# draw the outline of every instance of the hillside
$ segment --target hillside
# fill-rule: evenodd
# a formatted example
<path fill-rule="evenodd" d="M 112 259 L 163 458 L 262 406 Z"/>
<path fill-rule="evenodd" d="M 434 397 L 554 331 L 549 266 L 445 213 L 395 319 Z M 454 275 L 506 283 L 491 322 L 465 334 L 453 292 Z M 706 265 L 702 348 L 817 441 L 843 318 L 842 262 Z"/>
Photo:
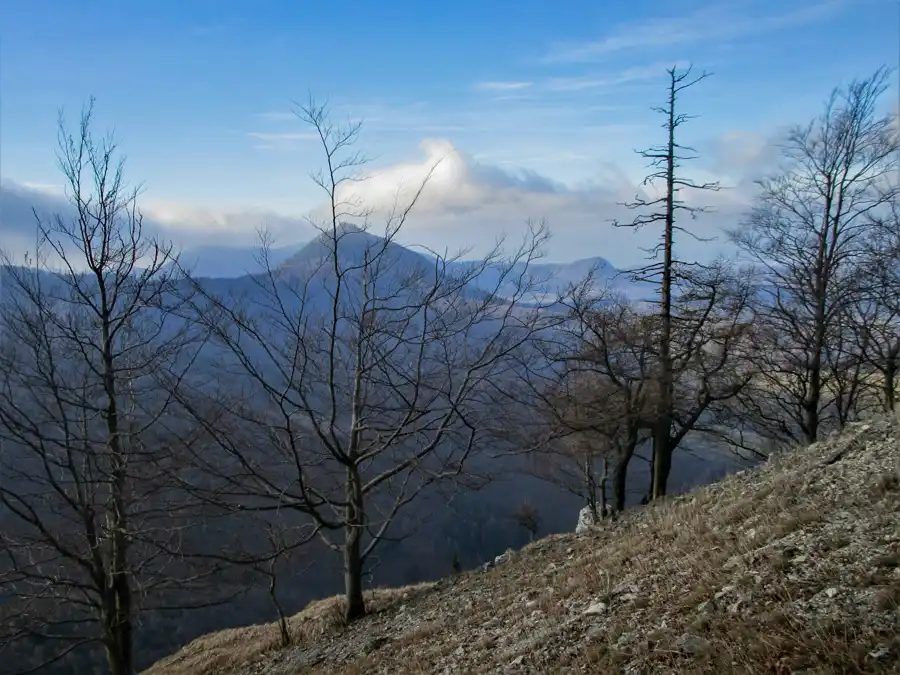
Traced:
<path fill-rule="evenodd" d="M 900 426 L 893 418 L 877 418 L 818 444 L 775 456 L 757 469 L 744 471 L 664 503 L 630 511 L 617 522 L 607 522 L 588 533 L 551 536 L 497 560 L 497 565 L 430 584 L 372 593 L 373 614 L 347 628 L 340 625 L 337 599 L 318 601 L 290 620 L 295 646 L 277 650 L 277 630 L 271 624 L 207 635 L 151 668 L 145 675 L 286 675 L 290 673 L 619 673 L 863 673 L 900 672 Z"/>

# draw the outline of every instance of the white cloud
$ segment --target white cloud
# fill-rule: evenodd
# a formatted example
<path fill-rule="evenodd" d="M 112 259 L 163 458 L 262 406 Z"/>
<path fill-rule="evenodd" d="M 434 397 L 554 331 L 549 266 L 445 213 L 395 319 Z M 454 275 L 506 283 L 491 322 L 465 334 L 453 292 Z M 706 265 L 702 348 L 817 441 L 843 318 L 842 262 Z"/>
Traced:
<path fill-rule="evenodd" d="M 183 245 L 194 245 L 204 243 L 225 243 L 238 245 L 249 245 L 257 242 L 259 230 L 269 230 L 288 243 L 307 240 L 314 235 L 313 229 L 304 218 L 285 215 L 268 209 L 254 208 L 227 210 L 177 202 L 146 200 L 141 203 L 141 210 L 167 238 L 171 238 Z"/>
<path fill-rule="evenodd" d="M 17 183 L 22 187 L 56 197 L 61 197 L 65 195 L 65 186 L 57 184 L 26 182 Z"/>
<path fill-rule="evenodd" d="M 542 83 L 544 88 L 550 91 L 566 92 L 615 87 L 632 83 L 660 79 L 664 76 L 667 69 L 672 67 L 681 68 L 687 65 L 681 62 L 659 62 L 651 65 L 627 68 L 619 72 L 595 75 L 564 77 L 548 78 Z"/>
<path fill-rule="evenodd" d="M 639 232 L 611 226 L 610 220 L 630 221 L 636 214 L 621 205 L 633 199 L 644 171 L 640 166 L 601 161 L 604 156 L 621 156 L 600 142 L 572 149 L 549 143 L 532 148 L 524 147 L 516 154 L 486 151 L 473 158 L 445 137 L 421 141 L 416 155 L 380 166 L 371 165 L 365 180 L 346 185 L 339 198 L 356 197 L 373 211 L 373 224 L 398 202 L 403 205 L 434 170 L 400 240 L 439 249 L 471 246 L 476 253 L 489 248 L 500 234 L 521 232 L 528 219 L 547 219 L 554 235 L 548 252 L 553 259 L 561 260 L 600 255 L 623 267 L 639 263 L 645 255 L 639 248 L 654 244 L 659 230 L 651 227 Z M 755 132 L 736 130 L 697 145 L 704 159 L 686 169 L 696 181 L 722 180 L 727 189 L 717 193 L 685 193 L 691 205 L 715 207 L 715 211 L 686 224 L 700 236 L 720 236 L 719 244 L 708 246 L 681 238 L 682 255 L 710 255 L 724 245 L 720 227 L 736 225 L 754 190 L 750 179 L 772 166 L 778 155 L 768 137 Z M 257 229 L 268 228 L 278 236 L 279 245 L 308 240 L 314 233 L 302 210 L 313 216 L 323 216 L 322 204 L 308 201 L 290 214 L 261 208 L 226 209 L 146 199 L 141 204 L 149 227 L 185 247 L 212 243 L 246 245 L 256 243 Z M 27 237 L 34 230 L 28 199 L 58 208 L 60 196 L 21 186 L 1 192 L 0 196 L 17 203 L 0 211 L 0 239 L 12 234 Z M 605 128 L 606 136 L 632 135 L 634 128 Z M 547 177 L 569 175 L 568 183 Z M 17 222 L 9 222 L 12 214 L 19 214 Z M 565 171 L 577 163 L 577 171 Z"/>
<path fill-rule="evenodd" d="M 340 195 L 341 199 L 356 198 L 374 211 L 371 220 L 376 223 L 397 204 L 405 205 L 433 169 L 419 201 L 401 237 L 402 241 L 440 248 L 472 246 L 475 252 L 487 250 L 499 235 L 520 233 L 528 219 L 546 219 L 554 235 L 549 254 L 555 259 L 570 259 L 600 255 L 619 265 L 639 264 L 645 254 L 639 249 L 654 244 L 659 233 L 651 227 L 635 233 L 632 229 L 614 227 L 610 221 L 630 222 L 635 214 L 621 205 L 634 199 L 640 186 L 615 165 L 607 165 L 591 181 L 581 185 L 564 185 L 528 169 L 507 170 L 496 165 L 479 163 L 456 149 L 447 140 L 431 140 L 421 143 L 419 158 L 372 171 L 364 181 L 350 185 Z M 737 189 L 684 195 L 693 205 L 714 207 L 712 212 L 698 217 L 689 227 L 702 237 L 721 237 L 721 226 L 733 226 L 746 207 L 748 193 Z M 685 238 L 681 245 L 684 255 L 714 255 L 718 249 L 714 247 L 699 248 L 696 243 Z M 714 180 L 713 174 L 696 171 L 697 181 Z"/>
<path fill-rule="evenodd" d="M 776 166 L 779 158 L 777 143 L 779 130 L 769 134 L 746 131 L 734 131 L 726 133 L 712 141 L 704 151 L 708 158 L 712 171 L 723 177 L 726 182 L 748 184 Z"/>

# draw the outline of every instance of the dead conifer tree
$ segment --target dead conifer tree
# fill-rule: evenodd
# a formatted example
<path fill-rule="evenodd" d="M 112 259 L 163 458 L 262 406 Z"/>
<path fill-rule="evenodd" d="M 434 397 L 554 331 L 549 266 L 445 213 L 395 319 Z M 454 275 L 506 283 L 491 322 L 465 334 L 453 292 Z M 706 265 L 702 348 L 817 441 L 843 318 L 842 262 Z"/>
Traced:
<path fill-rule="evenodd" d="M 693 117 L 679 112 L 680 94 L 707 78 L 709 74 L 694 75 L 691 67 L 681 71 L 674 67 L 667 71 L 669 80 L 666 104 L 653 109 L 664 117 L 665 143 L 639 152 L 649 163 L 654 171 L 643 180 L 645 190 L 658 192 L 657 196 L 639 196 L 625 206 L 631 209 L 651 211 L 638 215 L 631 223 L 614 223 L 618 226 L 640 229 L 649 226 L 662 226 L 660 242 L 648 251 L 655 262 L 632 271 L 635 280 L 654 282 L 659 288 L 657 301 L 659 321 L 657 348 L 656 385 L 658 391 L 655 397 L 657 407 L 652 432 L 653 461 L 652 468 L 651 499 L 665 495 L 674 449 L 672 441 L 674 418 L 674 394 L 675 378 L 672 351 L 673 329 L 673 303 L 679 278 L 685 278 L 690 272 L 690 264 L 678 259 L 675 253 L 675 234 L 679 233 L 698 238 L 679 223 L 679 215 L 695 216 L 705 208 L 689 205 L 680 195 L 685 190 L 718 191 L 719 183 L 698 183 L 681 174 L 682 163 L 696 158 L 695 151 L 678 142 L 678 129 Z"/>

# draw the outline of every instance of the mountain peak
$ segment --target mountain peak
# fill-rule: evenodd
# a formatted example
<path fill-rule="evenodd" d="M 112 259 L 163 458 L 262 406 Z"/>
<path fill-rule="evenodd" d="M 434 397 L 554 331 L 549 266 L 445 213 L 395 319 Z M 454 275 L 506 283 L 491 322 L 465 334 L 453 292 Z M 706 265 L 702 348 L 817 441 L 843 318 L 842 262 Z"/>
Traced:
<path fill-rule="evenodd" d="M 322 229 L 315 239 L 321 241 L 329 241 L 336 237 L 341 237 L 350 234 L 361 234 L 369 232 L 363 227 L 353 223 L 343 221 L 333 227 L 327 227 Z M 369 236 L 376 236 L 369 233 Z"/>

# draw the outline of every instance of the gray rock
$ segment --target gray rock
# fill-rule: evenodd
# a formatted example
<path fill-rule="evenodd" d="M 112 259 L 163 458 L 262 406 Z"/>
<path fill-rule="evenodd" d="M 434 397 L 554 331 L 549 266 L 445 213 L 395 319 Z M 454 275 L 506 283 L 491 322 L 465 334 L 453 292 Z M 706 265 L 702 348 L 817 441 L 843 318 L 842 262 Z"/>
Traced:
<path fill-rule="evenodd" d="M 880 645 L 874 650 L 868 653 L 869 657 L 876 660 L 882 660 L 886 659 L 890 656 L 892 652 L 890 647 L 886 645 Z"/>
<path fill-rule="evenodd" d="M 704 653 L 709 650 L 711 645 L 709 641 L 699 636 L 687 633 L 680 637 L 677 642 L 677 646 L 679 650 L 687 654 L 696 655 Z"/>
<path fill-rule="evenodd" d="M 575 530 L 576 534 L 579 534 L 587 531 L 597 524 L 597 520 L 594 516 L 594 514 L 589 506 L 585 506 L 579 511 L 578 518 Z M 609 505 L 607 505 L 607 511 L 609 511 Z"/>

